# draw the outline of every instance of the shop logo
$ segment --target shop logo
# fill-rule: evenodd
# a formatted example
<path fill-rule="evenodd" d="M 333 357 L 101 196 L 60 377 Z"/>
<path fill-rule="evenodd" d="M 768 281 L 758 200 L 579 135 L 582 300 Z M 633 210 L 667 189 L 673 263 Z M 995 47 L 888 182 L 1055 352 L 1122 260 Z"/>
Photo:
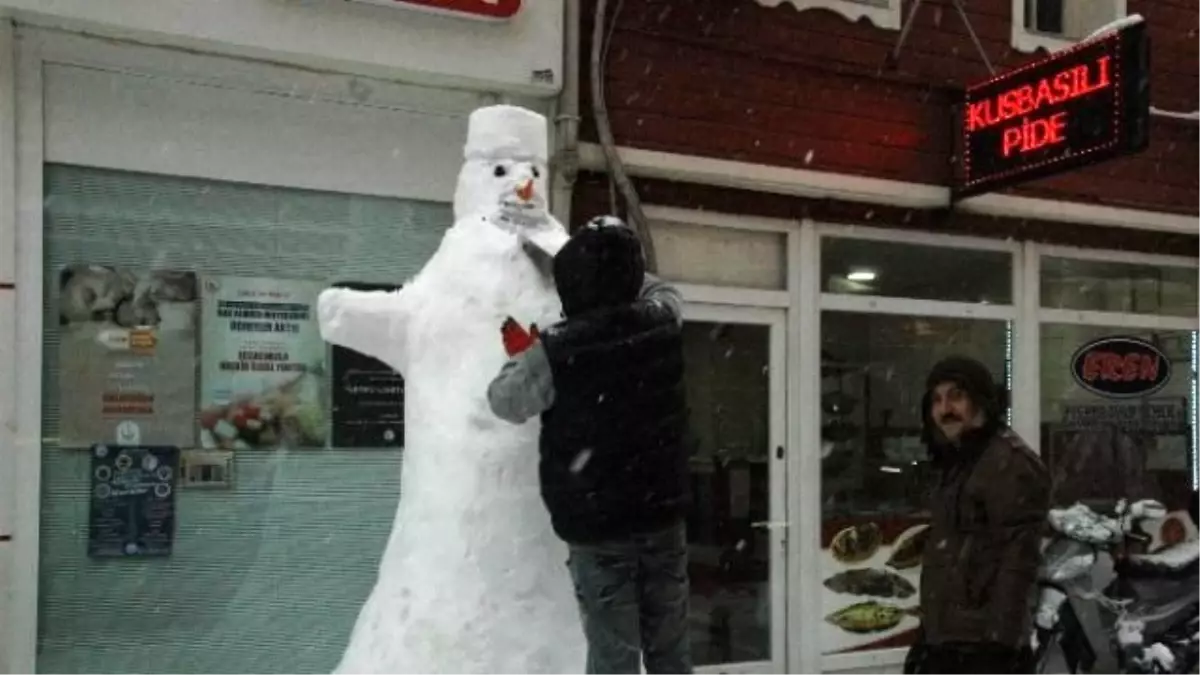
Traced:
<path fill-rule="evenodd" d="M 1156 346 L 1144 340 L 1130 337 L 1107 337 L 1086 344 L 1076 352 L 1072 360 L 1072 373 L 1077 383 L 1086 390 L 1108 398 L 1129 398 L 1149 395 L 1161 389 L 1170 379 L 1171 365 L 1165 354 Z"/>
<path fill-rule="evenodd" d="M 463 17 L 487 20 L 505 20 L 510 19 L 518 13 L 522 5 L 522 0 L 355 0 L 361 2 L 396 7 L 405 7 L 426 10 Z"/>

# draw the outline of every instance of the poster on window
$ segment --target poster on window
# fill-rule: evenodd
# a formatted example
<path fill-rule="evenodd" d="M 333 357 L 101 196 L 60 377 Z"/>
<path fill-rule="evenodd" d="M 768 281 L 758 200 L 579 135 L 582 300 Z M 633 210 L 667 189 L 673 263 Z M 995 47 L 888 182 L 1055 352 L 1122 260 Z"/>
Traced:
<path fill-rule="evenodd" d="M 928 534 L 928 521 L 922 518 L 855 517 L 828 519 L 823 524 L 821 557 L 823 614 L 821 641 L 823 654 L 832 654 L 907 647 L 914 641 L 920 621 L 918 613 L 921 561 Z"/>
<path fill-rule="evenodd" d="M 87 448 L 96 443 L 151 444 L 187 446 L 194 442 L 197 277 L 192 272 L 163 270 L 139 271 L 118 267 L 82 264 L 65 267 L 59 275 L 59 379 L 60 447 Z"/>
<path fill-rule="evenodd" d="M 171 555 L 175 526 L 175 490 L 180 451 L 177 447 L 97 444 L 91 447 L 91 495 L 89 515 L 88 555 L 92 557 L 154 557 Z"/>
<path fill-rule="evenodd" d="M 335 344 L 331 349 L 330 366 L 332 374 L 332 408 L 331 445 L 336 448 L 391 448 L 402 447 L 404 443 L 404 383 L 401 375 L 379 360 Z M 351 282 L 340 282 L 334 286 L 366 291 L 396 291 L 400 286 Z"/>
<path fill-rule="evenodd" d="M 322 383 L 325 351 L 316 316 L 316 298 L 325 285 L 313 281 L 221 276 L 201 279 L 201 394 L 199 418 L 200 446 L 205 449 L 235 450 L 324 447 L 327 421 L 323 403 Z"/>

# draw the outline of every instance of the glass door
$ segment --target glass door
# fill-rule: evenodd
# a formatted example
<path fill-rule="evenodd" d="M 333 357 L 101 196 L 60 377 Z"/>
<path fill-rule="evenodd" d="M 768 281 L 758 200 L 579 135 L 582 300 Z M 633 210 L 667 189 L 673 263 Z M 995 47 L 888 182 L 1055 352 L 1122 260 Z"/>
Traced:
<path fill-rule="evenodd" d="M 783 672 L 785 583 L 784 470 L 785 405 L 784 310 L 689 304 L 685 310 L 684 342 L 685 376 L 690 418 L 692 510 L 688 520 L 691 632 L 693 658 L 698 670 L 713 672 Z"/>

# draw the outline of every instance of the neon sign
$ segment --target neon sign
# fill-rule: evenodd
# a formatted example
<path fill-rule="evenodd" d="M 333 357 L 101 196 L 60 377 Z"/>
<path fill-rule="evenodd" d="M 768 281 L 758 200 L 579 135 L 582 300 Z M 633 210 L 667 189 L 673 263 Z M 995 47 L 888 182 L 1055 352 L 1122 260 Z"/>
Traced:
<path fill-rule="evenodd" d="M 1145 149 L 1148 142 L 1149 107 L 1148 44 L 1144 24 L 1139 22 L 967 88 L 960 110 L 959 170 L 953 190 L 958 199 Z"/>
<path fill-rule="evenodd" d="M 357 0 L 355 1 L 388 6 L 421 9 L 461 17 L 494 21 L 509 20 L 518 13 L 522 5 L 522 0 Z"/>

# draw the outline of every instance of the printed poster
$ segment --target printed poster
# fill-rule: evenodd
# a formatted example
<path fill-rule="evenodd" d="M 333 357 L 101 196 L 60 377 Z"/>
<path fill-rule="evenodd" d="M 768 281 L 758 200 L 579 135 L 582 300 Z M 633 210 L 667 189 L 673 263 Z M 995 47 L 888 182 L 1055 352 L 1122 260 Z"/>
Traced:
<path fill-rule="evenodd" d="M 191 272 L 161 270 L 141 272 L 116 267 L 74 264 L 64 269 L 59 276 L 59 371 L 60 447 L 86 448 L 97 442 L 188 446 L 194 442 L 197 277 Z"/>
<path fill-rule="evenodd" d="M 401 375 L 379 360 L 344 347 L 334 345 L 331 350 L 332 392 L 332 446 L 336 448 L 398 448 L 404 445 L 404 384 Z M 396 291 L 400 286 L 343 282 L 334 286 L 366 291 Z"/>
<path fill-rule="evenodd" d="M 200 444 L 203 449 L 239 450 L 285 448 L 324 448 L 327 423 L 322 394 L 325 350 L 316 315 L 316 298 L 325 285 L 313 281 L 232 277 L 203 277 L 201 309 L 202 325 L 201 356 Z"/>
<path fill-rule="evenodd" d="M 91 449 L 91 495 L 89 517 L 88 555 L 92 557 L 136 557 L 169 556 L 172 550 L 175 525 L 175 490 L 180 451 L 177 447 L 161 446 L 137 446 L 96 444 Z"/>
<path fill-rule="evenodd" d="M 914 641 L 919 624 L 919 587 L 922 557 L 928 534 L 928 519 L 915 516 L 910 518 L 880 517 L 828 518 L 823 522 L 821 560 L 822 580 L 822 612 L 821 643 L 823 653 L 832 654 L 908 647 Z"/>

